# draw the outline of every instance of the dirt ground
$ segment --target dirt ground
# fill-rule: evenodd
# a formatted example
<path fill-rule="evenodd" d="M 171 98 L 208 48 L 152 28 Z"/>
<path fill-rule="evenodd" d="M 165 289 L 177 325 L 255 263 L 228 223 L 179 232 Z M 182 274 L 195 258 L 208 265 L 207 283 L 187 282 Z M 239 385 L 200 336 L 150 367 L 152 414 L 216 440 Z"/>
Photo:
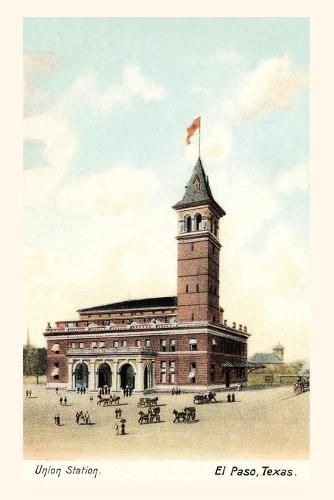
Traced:
<path fill-rule="evenodd" d="M 24 386 L 24 459 L 144 459 L 148 458 L 171 459 L 262 459 L 307 459 L 309 455 L 309 392 L 295 396 L 291 387 L 282 387 L 270 389 L 236 392 L 236 403 L 226 403 L 226 393 L 217 393 L 217 403 L 196 405 L 196 420 L 191 423 L 173 423 L 172 409 L 182 410 L 185 406 L 193 406 L 193 394 L 183 394 L 179 396 L 168 394 L 158 394 L 162 422 L 139 425 L 137 403 L 141 395 L 125 398 L 121 395 L 122 418 L 126 418 L 126 436 L 116 436 L 113 431 L 115 421 L 115 407 L 99 407 L 94 393 L 94 402 L 90 401 L 90 394 L 81 395 L 71 392 L 60 391 L 60 395 L 42 385 L 30 384 Z M 75 413 L 81 410 L 89 412 L 92 425 L 78 425 L 75 420 Z M 69 406 L 60 406 L 58 397 L 66 395 Z M 60 413 L 61 427 L 54 424 L 54 415 Z M 32 388 L 32 398 L 26 398 L 25 392 L 27 388 Z"/>

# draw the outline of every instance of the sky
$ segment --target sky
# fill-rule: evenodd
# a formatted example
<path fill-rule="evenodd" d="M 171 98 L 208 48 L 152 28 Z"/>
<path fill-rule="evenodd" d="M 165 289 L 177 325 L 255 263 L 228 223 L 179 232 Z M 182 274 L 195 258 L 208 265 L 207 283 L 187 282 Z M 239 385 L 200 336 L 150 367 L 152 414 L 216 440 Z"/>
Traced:
<path fill-rule="evenodd" d="M 249 353 L 268 352 L 279 342 L 284 346 L 287 361 L 309 357 L 309 108 L 309 26 L 306 18 L 25 18 L 24 23 L 24 120 L 23 127 L 25 319 L 31 342 L 44 346 L 42 333 L 48 321 L 77 319 L 76 309 L 123 300 L 176 294 L 176 214 L 170 207 L 181 199 L 198 155 L 197 135 L 187 147 L 185 141 L 186 129 L 195 117 L 201 116 L 201 158 L 215 198 L 227 213 L 220 225 L 221 247 L 220 299 L 228 323 L 246 324 L 250 333 Z"/>

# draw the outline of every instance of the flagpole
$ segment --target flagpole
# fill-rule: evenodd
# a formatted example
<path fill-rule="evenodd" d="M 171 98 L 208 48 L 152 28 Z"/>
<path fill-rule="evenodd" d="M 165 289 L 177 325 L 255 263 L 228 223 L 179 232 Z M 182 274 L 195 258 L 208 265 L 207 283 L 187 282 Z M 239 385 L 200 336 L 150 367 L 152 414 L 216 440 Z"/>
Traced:
<path fill-rule="evenodd" d="M 199 138 L 198 149 L 198 153 L 200 159 L 200 139 L 201 125 L 199 127 Z"/>

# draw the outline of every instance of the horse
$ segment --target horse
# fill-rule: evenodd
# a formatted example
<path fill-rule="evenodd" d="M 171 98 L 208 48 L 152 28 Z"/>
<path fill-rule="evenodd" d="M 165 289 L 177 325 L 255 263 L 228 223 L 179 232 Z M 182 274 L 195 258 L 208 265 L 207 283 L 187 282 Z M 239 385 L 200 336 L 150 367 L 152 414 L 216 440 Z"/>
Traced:
<path fill-rule="evenodd" d="M 141 411 L 138 413 L 140 416 L 138 420 L 138 423 L 142 424 L 144 422 L 149 423 L 151 415 L 150 412 L 146 413 L 145 413 L 142 411 Z"/>
<path fill-rule="evenodd" d="M 179 424 L 181 417 L 183 423 L 185 421 L 187 416 L 185 412 L 185 411 L 178 412 L 178 411 L 174 409 L 173 412 L 173 413 L 175 417 L 173 421 L 174 424 L 177 421 Z"/>
<path fill-rule="evenodd" d="M 120 397 L 119 396 L 111 395 L 110 396 L 111 404 L 115 402 L 116 405 L 118 405 L 120 400 Z"/>

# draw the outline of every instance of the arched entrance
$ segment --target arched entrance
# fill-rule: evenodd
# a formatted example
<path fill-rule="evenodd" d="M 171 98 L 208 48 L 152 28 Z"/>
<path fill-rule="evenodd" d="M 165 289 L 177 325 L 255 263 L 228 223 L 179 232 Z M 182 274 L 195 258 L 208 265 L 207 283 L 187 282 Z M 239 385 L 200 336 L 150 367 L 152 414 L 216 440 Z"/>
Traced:
<path fill-rule="evenodd" d="M 85 363 L 81 363 L 79 364 L 78 364 L 75 370 L 75 388 L 79 388 L 83 387 L 88 388 L 88 367 Z"/>
<path fill-rule="evenodd" d="M 148 389 L 148 367 L 146 364 L 144 371 L 144 390 Z"/>
<path fill-rule="evenodd" d="M 135 376 L 133 366 L 128 363 L 123 365 L 120 371 L 121 384 L 121 388 L 123 389 L 127 386 L 131 386 L 133 390 L 135 387 Z"/>
<path fill-rule="evenodd" d="M 106 386 L 111 387 L 112 383 L 112 376 L 111 369 L 108 363 L 104 363 L 99 366 L 98 373 L 98 387 L 102 387 Z"/>

